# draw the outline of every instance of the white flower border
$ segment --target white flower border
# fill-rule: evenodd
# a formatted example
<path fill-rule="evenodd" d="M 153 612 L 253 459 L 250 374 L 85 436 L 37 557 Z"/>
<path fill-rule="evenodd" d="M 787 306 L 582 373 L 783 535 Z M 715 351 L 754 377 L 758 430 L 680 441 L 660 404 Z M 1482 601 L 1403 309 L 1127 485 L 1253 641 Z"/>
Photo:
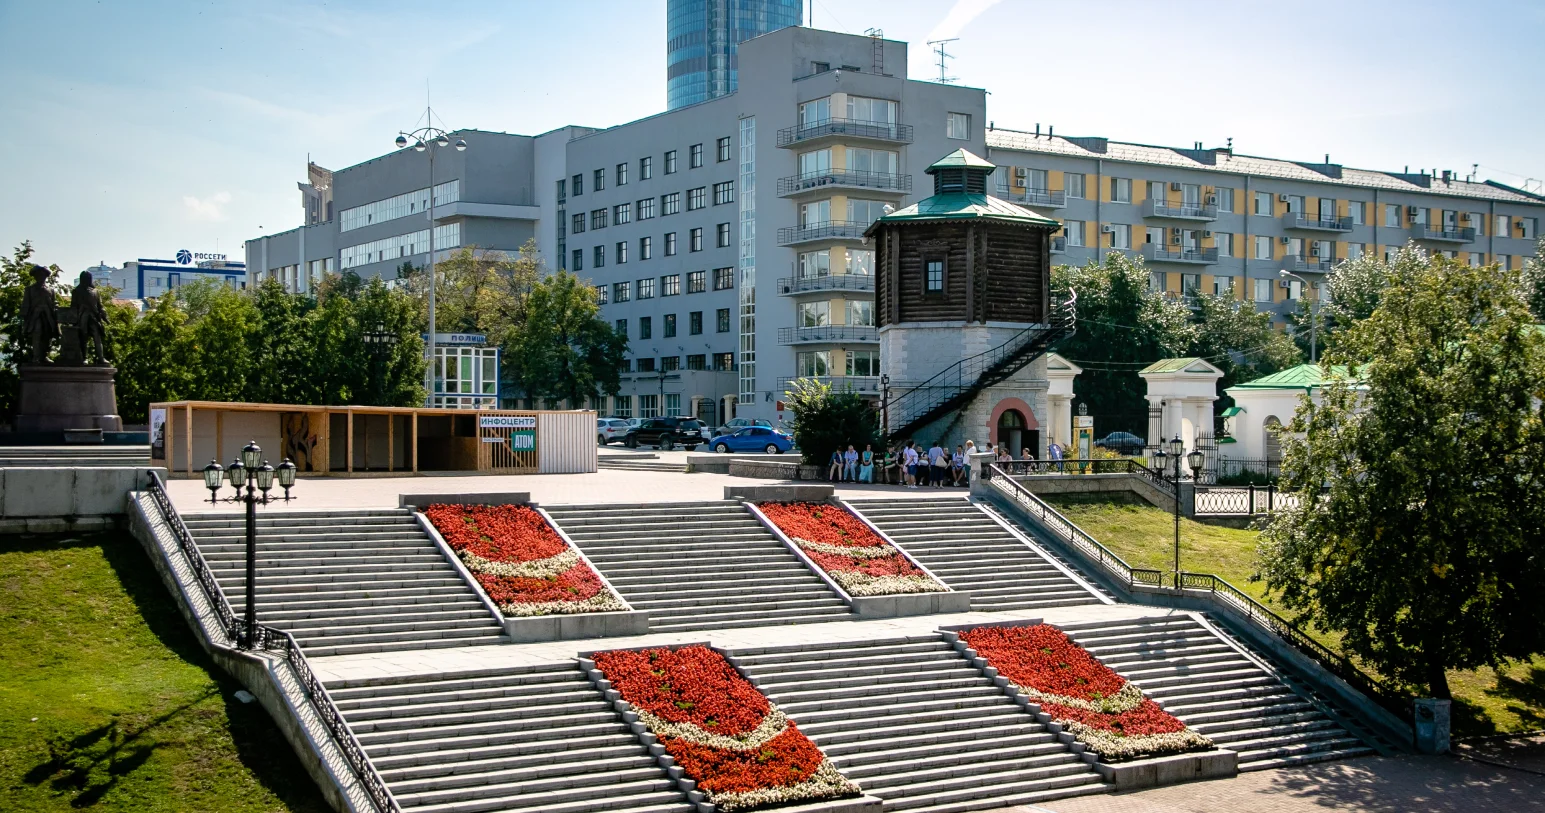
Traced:
<path fill-rule="evenodd" d="M 471 573 L 501 577 L 549 579 L 562 574 L 586 562 L 565 539 L 566 550 L 550 557 L 522 562 L 503 562 L 485 558 L 465 549 L 454 552 Z M 626 611 L 630 608 L 607 583 L 602 581 L 602 591 L 587 599 L 554 601 L 501 603 L 497 605 L 501 612 L 511 617 L 528 617 Z"/>
<path fill-rule="evenodd" d="M 1211 740 L 1187 726 L 1178 732 L 1141 735 L 1124 735 L 1092 727 L 1070 719 L 1051 718 L 1090 751 L 1104 758 L 1120 761 L 1142 756 L 1159 756 L 1212 749 L 1215 745 Z M 1117 693 L 1095 701 L 1043 692 L 1009 681 L 1009 685 L 1036 702 L 1064 705 L 1095 712 L 1116 714 L 1136 708 L 1146 699 L 1137 685 L 1123 679 L 1123 686 Z"/>
<path fill-rule="evenodd" d="M 852 596 L 877 596 L 912 593 L 943 592 L 945 588 L 926 576 L 920 575 L 902 576 L 898 575 L 876 576 L 859 572 L 831 570 L 827 569 L 827 573 Z"/>

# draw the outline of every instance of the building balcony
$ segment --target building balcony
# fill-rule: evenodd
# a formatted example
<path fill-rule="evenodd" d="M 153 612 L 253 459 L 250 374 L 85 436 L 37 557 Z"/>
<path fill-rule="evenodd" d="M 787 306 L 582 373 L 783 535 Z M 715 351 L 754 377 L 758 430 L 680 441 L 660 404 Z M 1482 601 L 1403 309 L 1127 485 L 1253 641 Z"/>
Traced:
<path fill-rule="evenodd" d="M 782 147 L 801 147 L 817 141 L 834 138 L 845 140 L 859 139 L 896 144 L 910 144 L 913 140 L 913 127 L 909 125 L 840 118 L 832 118 L 808 124 L 785 128 L 778 130 L 777 146 Z"/>
<path fill-rule="evenodd" d="M 1316 215 L 1304 213 L 1288 213 L 1282 217 L 1283 228 L 1287 229 L 1343 233 L 1348 233 L 1353 230 L 1352 217 L 1338 217 L 1324 218 Z"/>
<path fill-rule="evenodd" d="M 786 392 L 792 388 L 795 381 L 802 379 L 813 380 L 830 386 L 835 391 L 840 392 L 849 391 L 861 394 L 878 395 L 880 390 L 880 378 L 876 376 L 858 376 L 825 375 L 821 376 L 804 376 L 793 378 L 779 378 L 778 387 L 779 391 Z"/>
<path fill-rule="evenodd" d="M 778 228 L 777 236 L 778 246 L 790 246 L 825 240 L 862 240 L 864 232 L 870 224 L 866 222 L 854 221 L 825 221 L 801 226 Z"/>
<path fill-rule="evenodd" d="M 783 327 L 778 330 L 778 344 L 785 345 L 849 342 L 878 343 L 877 327 L 871 326 L 835 325 L 815 327 Z"/>
<path fill-rule="evenodd" d="M 995 196 L 1007 201 L 1035 208 L 1060 209 L 1066 206 L 1066 190 L 1028 189 L 1017 192 L 1001 186 L 995 190 Z"/>
<path fill-rule="evenodd" d="M 1154 199 L 1150 199 L 1144 202 L 1142 209 L 1142 216 L 1146 218 L 1154 218 L 1196 221 L 1211 221 L 1216 220 L 1218 213 L 1216 205 L 1209 204 L 1187 203 L 1172 206 Z"/>
<path fill-rule="evenodd" d="M 867 172 L 848 170 L 828 170 L 778 179 L 777 192 L 780 197 L 790 197 L 817 192 L 824 193 L 847 189 L 858 189 L 891 193 L 901 196 L 912 190 L 912 175 Z"/>
<path fill-rule="evenodd" d="M 1214 248 L 1194 248 L 1164 247 L 1150 243 L 1143 246 L 1141 253 L 1146 262 L 1158 262 L 1205 265 L 1218 263 L 1218 250 Z"/>
<path fill-rule="evenodd" d="M 1458 243 L 1469 243 L 1475 240 L 1475 229 L 1471 227 L 1450 227 L 1438 228 L 1426 225 L 1416 225 L 1411 228 L 1412 239 L 1427 241 Z"/>
<path fill-rule="evenodd" d="M 1051 237 L 1050 246 L 1050 254 L 1065 254 L 1067 246 L 1067 238 L 1064 236 Z"/>
<path fill-rule="evenodd" d="M 1334 264 L 1335 260 L 1311 256 L 1289 256 L 1284 259 L 1283 269 L 1294 272 L 1328 273 Z"/>
<path fill-rule="evenodd" d="M 876 289 L 874 276 L 866 274 L 838 274 L 809 277 L 783 278 L 778 280 L 778 294 L 784 296 L 789 296 L 812 292 L 837 291 L 857 291 L 872 292 Z"/>

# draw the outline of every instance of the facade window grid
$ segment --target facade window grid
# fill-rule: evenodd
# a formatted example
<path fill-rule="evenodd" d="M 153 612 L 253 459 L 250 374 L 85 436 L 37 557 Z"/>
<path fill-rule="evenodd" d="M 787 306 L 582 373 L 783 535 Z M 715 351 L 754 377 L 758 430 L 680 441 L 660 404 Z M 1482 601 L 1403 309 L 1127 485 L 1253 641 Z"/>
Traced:
<path fill-rule="evenodd" d="M 344 232 L 397 219 L 426 211 L 428 207 L 431 189 L 425 188 L 339 211 L 339 231 Z M 459 201 L 459 180 L 453 180 L 433 186 L 434 206 L 440 206 Z M 560 200 L 563 196 L 561 187 L 559 192 Z"/>
<path fill-rule="evenodd" d="M 596 245 L 593 249 L 593 268 L 600 268 L 605 266 L 606 254 L 605 245 Z"/>
<path fill-rule="evenodd" d="M 722 223 L 716 225 L 716 246 L 722 248 L 731 246 L 731 223 Z"/>
<path fill-rule="evenodd" d="M 664 255 L 669 257 L 677 255 L 676 236 L 676 232 L 669 232 L 664 235 L 665 240 L 664 247 Z"/>
<path fill-rule="evenodd" d="M 713 370 L 722 372 L 735 370 L 735 355 L 732 351 L 728 353 L 715 353 L 713 357 Z"/>
<path fill-rule="evenodd" d="M 677 151 L 671 150 L 664 153 L 664 165 L 663 170 L 665 175 L 674 174 L 677 169 Z"/>
<path fill-rule="evenodd" d="M 698 252 L 702 250 L 702 228 L 699 227 L 690 229 L 689 234 L 689 252 Z"/>
<path fill-rule="evenodd" d="M 633 397 L 630 395 L 619 395 L 613 398 L 613 406 L 612 413 L 614 417 L 626 419 L 632 417 L 632 409 Z M 631 368 L 631 362 L 625 361 L 629 368 Z"/>
<path fill-rule="evenodd" d="M 593 173 L 592 191 L 602 191 L 605 187 L 605 171 L 602 169 L 596 169 Z"/>
<path fill-rule="evenodd" d="M 615 225 L 623 225 L 632 221 L 632 204 L 628 203 L 616 204 L 613 208 L 613 221 Z"/>
<path fill-rule="evenodd" d="M 629 337 L 628 319 L 616 319 L 614 330 L 617 335 L 625 339 Z M 629 360 L 624 360 L 624 366 L 630 365 Z"/>
<path fill-rule="evenodd" d="M 639 259 L 642 261 L 648 260 L 652 258 L 652 236 L 639 237 Z"/>
<path fill-rule="evenodd" d="M 688 195 L 687 210 L 692 211 L 704 208 L 706 204 L 706 187 L 698 187 L 689 190 Z"/>
<path fill-rule="evenodd" d="M 576 272 L 584 270 L 583 261 L 584 254 L 583 249 L 573 249 L 572 254 L 571 267 L 569 270 Z"/>
<path fill-rule="evenodd" d="M 648 316 L 639 317 L 639 336 L 640 340 L 652 339 L 652 317 Z M 644 360 L 640 359 L 641 365 Z M 641 299 L 646 298 L 641 295 Z"/>
<path fill-rule="evenodd" d="M 694 311 L 689 313 L 689 335 L 701 335 L 703 331 L 703 311 Z"/>
<path fill-rule="evenodd" d="M 661 196 L 661 215 L 664 216 L 677 214 L 680 209 L 680 192 L 675 192 L 666 194 Z"/>
<path fill-rule="evenodd" d="M 411 233 L 344 248 L 340 251 L 339 264 L 340 269 L 347 269 L 371 263 L 400 259 L 421 254 L 427 254 L 429 250 L 430 231 L 426 229 Z M 460 246 L 460 222 L 434 227 L 434 246 L 437 251 Z"/>
<path fill-rule="evenodd" d="M 615 262 L 619 264 L 625 264 L 628 260 L 628 241 L 618 241 L 615 245 Z"/>
<path fill-rule="evenodd" d="M 706 271 L 699 270 L 687 273 L 687 293 L 701 293 L 706 291 Z"/>
<path fill-rule="evenodd" d="M 645 278 L 637 281 L 637 296 L 639 300 L 654 299 L 655 289 L 655 282 L 653 278 Z"/>
<path fill-rule="evenodd" d="M 668 372 L 680 370 L 680 356 L 664 356 L 660 358 L 660 368 L 662 372 Z M 676 394 L 666 393 L 667 415 L 670 416 L 679 415 L 680 409 L 680 395 Z M 671 407 L 673 395 L 675 399 L 674 412 Z M 670 335 L 674 335 L 673 331 Z"/>
<path fill-rule="evenodd" d="M 613 283 L 613 297 L 614 301 L 620 303 L 630 301 L 631 286 L 631 282 L 625 281 Z"/>
<path fill-rule="evenodd" d="M 608 210 L 604 208 L 592 210 L 590 220 L 590 228 L 593 230 L 607 227 L 608 214 Z"/>
<path fill-rule="evenodd" d="M 652 197 L 637 201 L 637 212 L 639 221 L 653 219 L 655 215 L 655 199 Z"/>
<path fill-rule="evenodd" d="M 663 275 L 660 279 L 661 297 L 680 295 L 680 274 Z"/>
<path fill-rule="evenodd" d="M 713 201 L 714 205 L 720 205 L 732 203 L 734 199 L 733 194 L 733 181 L 726 181 L 713 184 Z"/>
<path fill-rule="evenodd" d="M 714 268 L 713 290 L 728 290 L 734 287 L 734 267 Z"/>
<path fill-rule="evenodd" d="M 583 195 L 583 182 L 584 178 L 583 174 L 576 174 L 571 177 L 572 194 L 575 196 Z"/>
<path fill-rule="evenodd" d="M 656 401 L 656 396 L 650 395 L 640 395 L 641 417 L 655 417 L 654 405 Z M 656 371 L 656 360 L 652 357 L 637 359 L 637 370 L 641 373 L 651 373 Z"/>
<path fill-rule="evenodd" d="M 703 144 L 699 143 L 690 146 L 689 151 L 689 168 L 699 168 L 703 166 Z"/>
<path fill-rule="evenodd" d="M 572 224 L 570 230 L 570 234 L 578 234 L 583 233 L 586 229 L 586 215 L 583 212 L 572 215 Z"/>
<path fill-rule="evenodd" d="M 731 325 L 730 309 L 726 308 L 721 308 L 716 310 L 716 332 L 721 333 L 726 333 L 730 331 Z"/>
<path fill-rule="evenodd" d="M 723 162 L 731 160 L 731 149 L 732 141 L 731 137 L 727 136 L 717 139 L 716 146 L 716 158 L 717 162 Z"/>
<path fill-rule="evenodd" d="M 701 371 L 706 370 L 706 354 L 695 354 L 687 356 L 686 369 L 690 371 Z"/>
<path fill-rule="evenodd" d="M 615 168 L 615 182 L 617 186 L 626 185 L 628 182 L 628 174 L 629 164 L 625 162 L 617 164 Z"/>
<path fill-rule="evenodd" d="M 677 314 L 666 314 L 663 316 L 662 333 L 662 338 L 672 338 L 676 337 L 677 319 Z"/>
<path fill-rule="evenodd" d="M 597 304 L 602 305 L 608 304 L 609 294 L 609 289 L 605 284 L 594 286 Z"/>
<path fill-rule="evenodd" d="M 650 180 L 652 177 L 652 156 L 646 156 L 639 159 L 639 176 L 640 180 Z"/>

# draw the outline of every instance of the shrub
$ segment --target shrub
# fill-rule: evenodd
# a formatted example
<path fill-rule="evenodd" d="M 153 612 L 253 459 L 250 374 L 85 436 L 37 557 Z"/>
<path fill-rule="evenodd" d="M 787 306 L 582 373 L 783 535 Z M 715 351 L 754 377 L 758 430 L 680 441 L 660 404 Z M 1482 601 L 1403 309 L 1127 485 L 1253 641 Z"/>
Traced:
<path fill-rule="evenodd" d="M 845 449 L 850 443 L 861 452 L 867 443 L 872 444 L 878 454 L 884 447 L 876 412 L 872 405 L 853 392 L 835 392 L 830 385 L 809 379 L 797 379 L 787 394 L 787 405 L 793 415 L 793 438 L 802 455 L 802 462 L 807 465 L 824 465 L 834 450 Z"/>

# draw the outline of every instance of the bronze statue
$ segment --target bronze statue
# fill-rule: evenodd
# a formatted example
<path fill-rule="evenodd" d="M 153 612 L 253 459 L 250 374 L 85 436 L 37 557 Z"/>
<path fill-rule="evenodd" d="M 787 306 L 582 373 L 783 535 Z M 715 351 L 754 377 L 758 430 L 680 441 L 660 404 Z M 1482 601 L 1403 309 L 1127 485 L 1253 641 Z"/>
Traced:
<path fill-rule="evenodd" d="M 105 363 L 111 360 L 111 354 L 105 347 L 107 315 L 95 287 L 92 274 L 88 271 L 83 271 L 80 275 L 80 281 L 73 291 L 71 305 L 78 332 L 81 358 L 85 358 L 88 341 L 94 347 L 97 363 Z"/>
<path fill-rule="evenodd" d="M 31 340 L 31 362 L 37 364 L 47 363 L 53 341 L 61 335 L 56 311 L 57 303 L 54 293 L 46 284 L 51 272 L 45 266 L 33 265 L 30 272 L 35 282 L 25 289 L 22 309 L 25 331 Z"/>

